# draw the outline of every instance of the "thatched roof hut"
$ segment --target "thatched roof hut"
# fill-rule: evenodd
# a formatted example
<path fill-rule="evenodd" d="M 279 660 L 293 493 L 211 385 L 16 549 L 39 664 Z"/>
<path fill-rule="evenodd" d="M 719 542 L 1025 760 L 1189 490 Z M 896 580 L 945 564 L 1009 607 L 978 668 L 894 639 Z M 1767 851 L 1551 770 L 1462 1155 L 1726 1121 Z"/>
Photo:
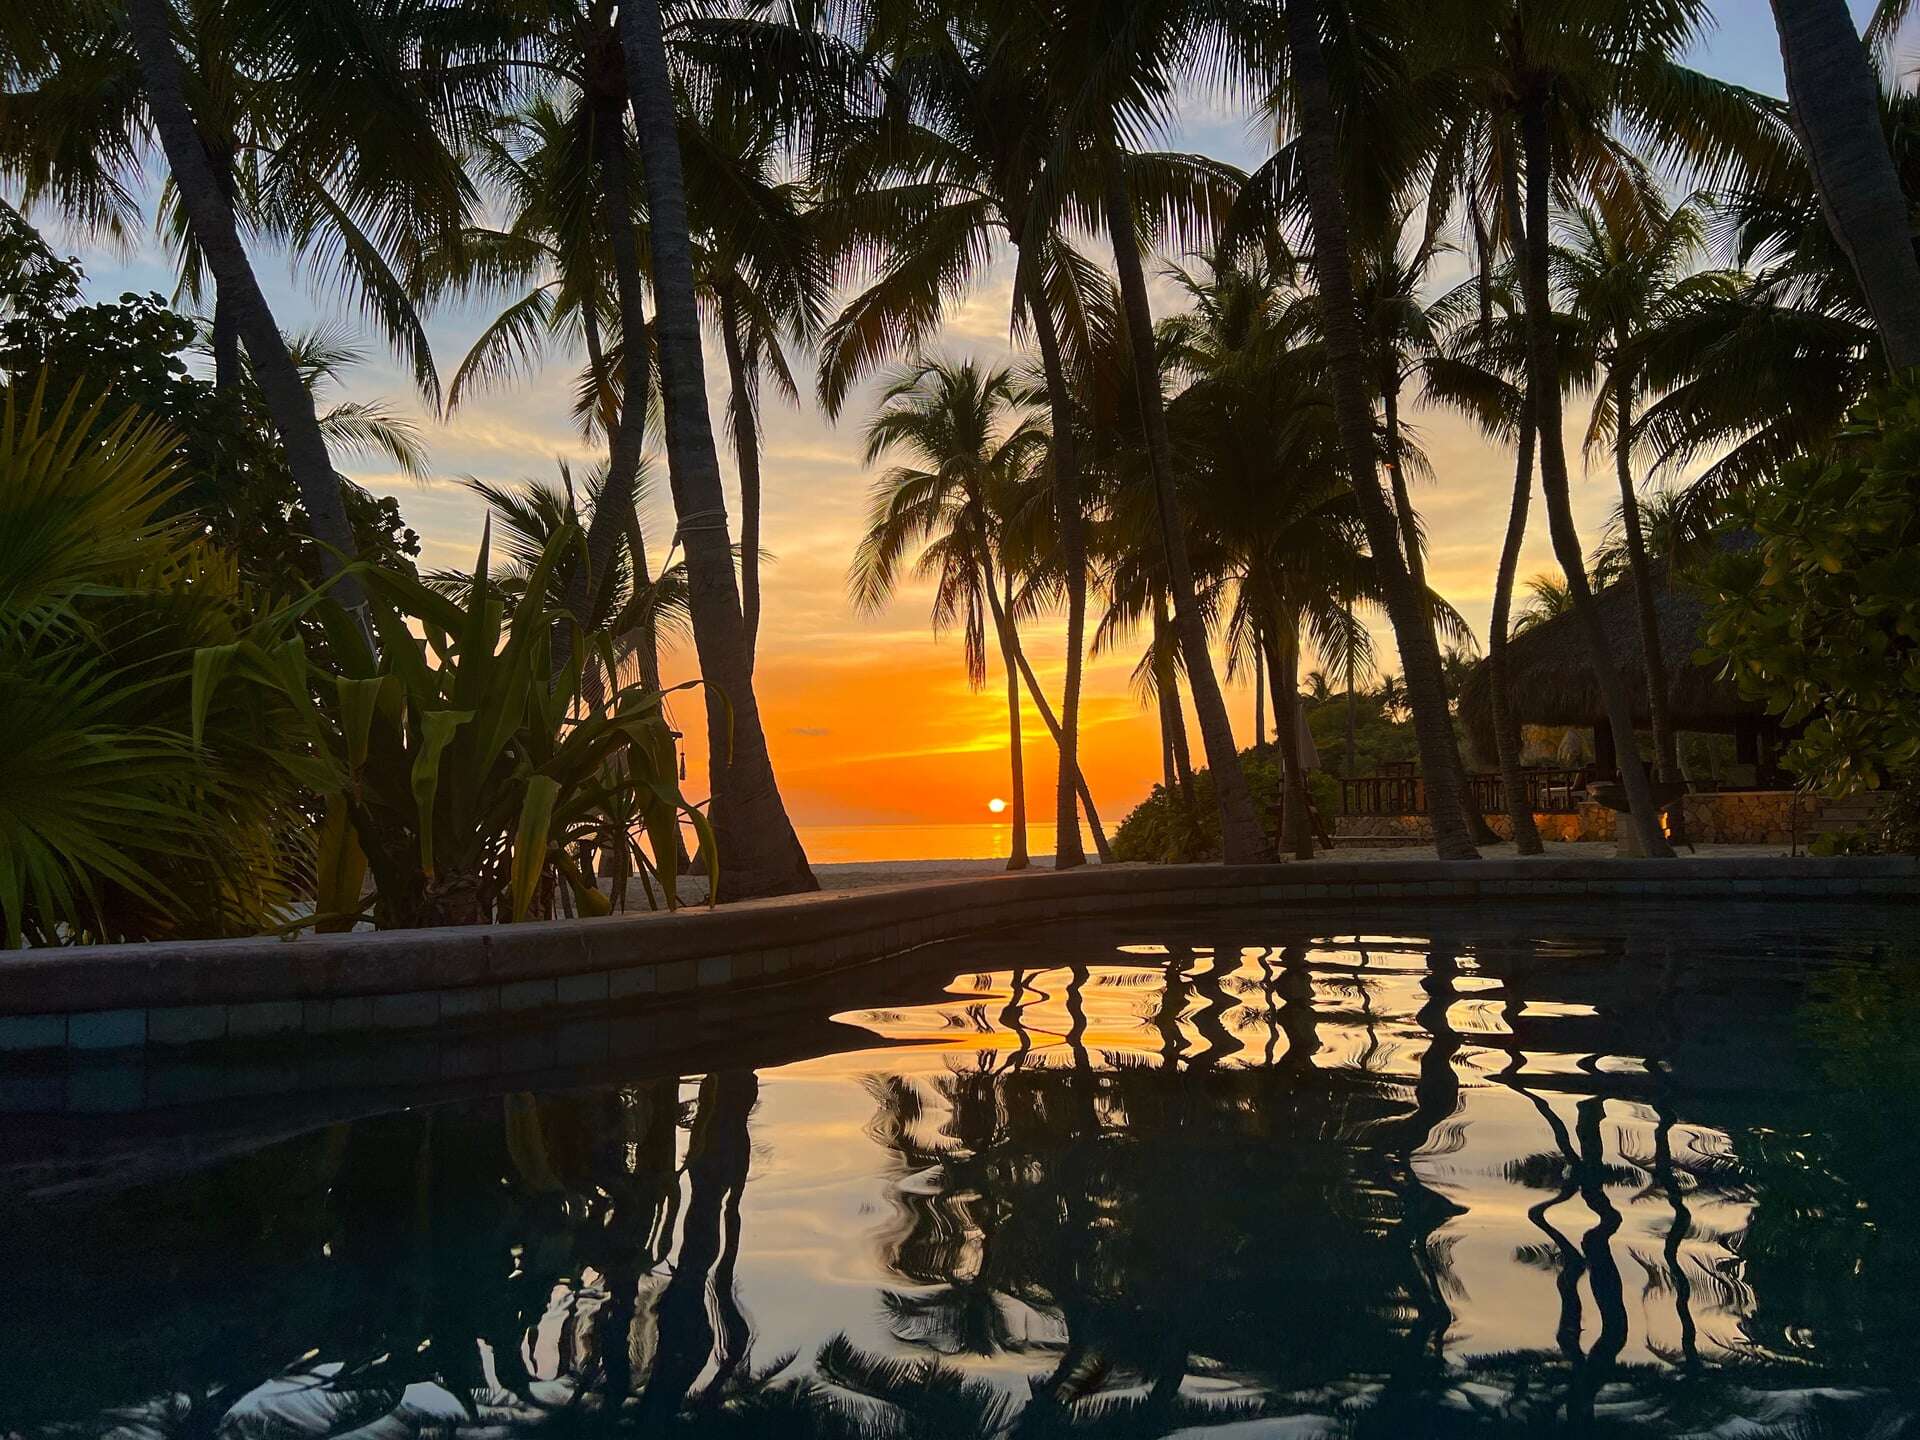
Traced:
<path fill-rule="evenodd" d="M 1576 616 L 1569 612 L 1515 635 L 1508 648 L 1511 702 L 1516 723 L 1525 725 L 1603 727 L 1605 712 L 1586 639 Z M 1656 562 L 1654 575 L 1663 651 L 1669 673 L 1669 708 L 1675 730 L 1750 735 L 1769 725 L 1761 705 L 1745 698 L 1714 668 L 1693 663 L 1706 608 L 1699 595 L 1684 583 L 1673 583 L 1664 564 Z M 1636 602 L 1631 581 L 1624 579 L 1596 593 L 1596 600 L 1612 653 L 1629 696 L 1638 728 L 1651 726 Z M 1496 757 L 1488 667 L 1484 661 L 1469 672 L 1459 695 L 1459 713 L 1475 756 L 1490 766 Z"/>

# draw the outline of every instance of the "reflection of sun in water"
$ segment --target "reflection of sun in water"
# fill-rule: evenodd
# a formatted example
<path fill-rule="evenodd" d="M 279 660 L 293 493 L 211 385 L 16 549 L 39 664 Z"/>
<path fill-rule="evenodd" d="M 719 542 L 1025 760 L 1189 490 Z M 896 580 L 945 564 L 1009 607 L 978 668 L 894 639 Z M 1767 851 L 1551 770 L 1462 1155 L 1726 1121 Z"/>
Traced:
<path fill-rule="evenodd" d="M 1004 812 L 1008 807 L 1008 803 L 1003 799 L 996 797 L 987 802 L 988 811 L 997 815 Z"/>

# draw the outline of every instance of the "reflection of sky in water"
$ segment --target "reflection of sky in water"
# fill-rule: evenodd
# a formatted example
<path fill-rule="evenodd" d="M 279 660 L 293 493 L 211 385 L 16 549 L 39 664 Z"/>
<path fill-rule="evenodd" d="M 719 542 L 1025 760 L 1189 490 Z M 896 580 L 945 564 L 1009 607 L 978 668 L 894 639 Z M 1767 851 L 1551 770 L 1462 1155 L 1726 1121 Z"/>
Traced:
<path fill-rule="evenodd" d="M 475 1314 L 501 1314 L 486 1267 L 554 1276 L 526 1320 L 479 1343 L 487 1385 L 501 1384 L 497 1348 L 517 1332 L 535 1389 L 485 1414 L 521 1427 L 605 1380 L 592 1357 L 614 1282 L 594 1232 L 623 1224 L 622 1187 L 645 1170 L 644 1104 L 672 1117 L 672 1212 L 638 1277 L 632 1345 L 636 1392 L 675 1331 L 663 1300 L 673 1276 L 713 1273 L 695 1307 L 724 1333 L 734 1295 L 758 1365 L 792 1354 L 798 1376 L 835 1335 L 878 1357 L 938 1359 L 1024 1405 L 1077 1355 L 1108 1397 L 1147 1397 L 1163 1362 L 1181 1400 L 1315 1408 L 1396 1391 L 1506 1405 L 1526 1388 L 1504 1356 L 1534 1367 L 1549 1415 L 1563 1415 L 1584 1368 L 1627 1393 L 1664 1375 L 1738 1375 L 1700 1428 L 1741 1416 L 1790 1418 L 1816 1389 L 1911 1411 L 1912 1377 L 1881 1360 L 1920 1320 L 1913 1294 L 1911 1168 L 1920 984 L 1898 924 L 1784 923 L 1765 921 L 1556 924 L 1548 937 L 1485 925 L 1437 944 L 1404 920 L 1382 935 L 1327 934 L 1229 916 L 1199 926 L 1080 931 L 941 946 L 887 1008 L 840 1008 L 838 1052 L 764 1069 L 730 1142 L 710 1078 L 479 1101 L 362 1121 L 233 1160 L 300 1192 L 300 1170 L 378 1140 L 384 1157 L 332 1179 L 312 1211 L 232 1215 L 193 1187 L 224 1184 L 219 1167 L 126 1193 L 134 1214 L 187 1217 L 165 1231 L 218 1252 L 228 1235 L 312 1223 L 335 1237 L 353 1187 L 376 1181 L 347 1252 L 392 1245 L 395 1277 L 505 1193 L 546 1227 L 504 1250 L 512 1225 L 435 1260 Z M 353 1343 L 325 1331 L 299 1335 L 308 1380 L 241 1387 L 229 1435 L 271 1412 L 295 1435 L 340 1428 L 318 1396 Z M 39 1275 L 24 1246 L 25 1293 L 65 1297 L 35 1314 L 35 1344 L 70 1346 L 133 1326 L 97 1276 Z M 700 1134 L 741 1155 L 747 1177 L 707 1210 L 713 1252 L 690 1258 Z M 473 1191 L 423 1198 L 421 1175 L 497 1143 L 505 1104 L 505 1150 Z M 455 1380 L 427 1365 L 397 1408 L 471 1427 Z M 295 1297 L 339 1283 L 332 1239 L 274 1263 Z M 234 1299 L 214 1289 L 171 1297 L 194 1332 L 228 1323 Z M 111 1274 L 118 1234 L 80 1200 L 63 1244 L 99 1225 L 101 1244 L 74 1252 Z M 692 1401 L 733 1366 L 712 1333 L 688 1361 Z M 81 1379 L 70 1416 L 148 1402 Z M 581 1137 L 611 1116 L 629 1142 L 584 1161 Z M 471 1349 L 461 1310 L 432 1343 Z M 1659 1434 L 1672 1398 L 1639 1409 Z"/>

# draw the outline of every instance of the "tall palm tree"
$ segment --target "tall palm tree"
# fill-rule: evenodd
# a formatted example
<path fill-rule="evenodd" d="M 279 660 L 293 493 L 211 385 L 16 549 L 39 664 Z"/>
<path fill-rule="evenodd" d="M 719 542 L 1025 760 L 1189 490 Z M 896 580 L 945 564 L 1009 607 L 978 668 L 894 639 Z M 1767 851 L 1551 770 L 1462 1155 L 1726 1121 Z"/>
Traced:
<path fill-rule="evenodd" d="M 1487 649 L 1487 664 L 1498 768 L 1513 841 L 1520 856 L 1544 853 L 1522 767 L 1519 728 L 1513 717 L 1508 655 L 1513 596 L 1531 508 L 1538 434 L 1523 385 L 1526 360 L 1524 322 L 1515 314 L 1518 303 L 1508 266 L 1497 272 L 1492 268 L 1493 238 L 1476 246 L 1483 272 L 1455 291 L 1453 323 L 1439 353 L 1428 358 L 1425 368 L 1425 399 L 1463 413 L 1493 441 L 1516 441 L 1516 469 L 1495 581 Z M 1517 193 L 1507 209 L 1510 216 L 1518 212 Z M 1508 235 L 1518 234 L 1518 224 L 1509 222 Z"/>
<path fill-rule="evenodd" d="M 1199 7 L 1170 0 L 1071 0 L 1063 4 L 1020 7 L 1006 11 L 1006 43 L 1046 77 L 1054 183 L 1085 177 L 1078 199 L 1082 215 L 1097 216 L 1113 250 L 1133 384 L 1140 406 L 1173 618 L 1220 811 L 1223 858 L 1230 864 L 1270 859 L 1271 847 L 1252 803 L 1207 641 L 1207 627 L 1200 612 L 1168 434 L 1143 259 L 1143 218 L 1157 213 L 1147 193 L 1155 165 L 1133 147 L 1166 112 L 1176 78 L 1193 67 L 1209 28 Z M 1210 229 L 1231 203 L 1221 196 L 1219 205 L 1197 216 L 1177 216 Z"/>
<path fill-rule="evenodd" d="M 647 191 L 657 342 L 671 487 L 687 564 L 694 636 L 702 674 L 709 687 L 708 732 L 713 780 L 712 816 L 727 899 L 817 888 L 780 795 L 754 691 L 750 650 L 736 581 L 724 491 L 707 403 L 693 252 L 675 106 L 658 0 L 631 0 L 619 7 L 618 23 Z"/>
<path fill-rule="evenodd" d="M 959 627 L 970 684 L 977 689 L 986 681 L 986 623 L 993 625 L 1007 679 L 1012 828 L 1009 870 L 1024 869 L 1029 864 L 1019 692 L 1019 642 L 1013 613 L 1014 587 L 1003 544 L 1010 515 L 1033 485 L 1048 436 L 1028 411 L 1008 370 L 924 360 L 891 378 L 866 429 L 865 456 L 870 465 L 890 451 L 906 452 L 918 463 L 890 467 L 875 482 L 870 525 L 857 550 L 849 579 L 855 601 L 863 610 L 883 608 L 895 590 L 902 565 L 917 546 L 914 574 L 934 582 L 932 619 L 936 633 Z"/>
<path fill-rule="evenodd" d="M 1346 208 L 1336 150 L 1338 124 L 1325 56 L 1320 0 L 1286 0 L 1285 35 L 1298 137 L 1299 162 L 1313 227 L 1314 259 L 1335 409 L 1349 476 L 1371 548 L 1381 566 L 1419 743 L 1437 851 L 1444 858 L 1473 858 L 1479 855 L 1466 823 L 1457 746 L 1451 727 L 1436 639 L 1400 550 L 1400 536 L 1391 504 L 1380 487 L 1366 374 L 1366 358 L 1347 236 Z"/>
<path fill-rule="evenodd" d="M 969 292 L 1005 240 L 1014 257 L 1013 326 L 1035 338 L 1054 436 L 1051 464 L 1067 614 L 1067 667 L 1059 716 L 1060 780 L 1056 793 L 1056 866 L 1076 865 L 1083 858 L 1073 810 L 1086 601 L 1088 500 L 1083 424 L 1073 378 L 1089 346 L 1090 315 L 1108 286 L 1063 237 L 1064 224 L 1089 210 L 1094 180 L 1076 153 L 1059 144 L 1042 68 L 1028 42 L 1031 17 L 967 13 L 960 24 L 913 17 L 886 41 L 893 77 L 904 103 L 846 139 L 836 158 L 829 228 L 839 234 L 839 248 L 870 278 L 826 331 L 821 349 L 820 394 L 829 414 L 838 410 L 852 384 L 871 366 L 930 341 L 946 306 Z M 1149 215 L 1189 220 L 1230 189 L 1231 168 L 1192 155 L 1140 156 L 1140 199 Z"/>
<path fill-rule="evenodd" d="M 1660 331 L 1686 322 L 1702 302 L 1721 298 L 1738 289 L 1733 277 L 1692 267 L 1705 238 L 1706 217 L 1694 202 L 1668 208 L 1656 205 L 1644 219 L 1603 212 L 1585 204 L 1562 216 L 1561 239 L 1552 254 L 1553 279 L 1574 328 L 1564 343 L 1590 360 L 1597 372 L 1596 396 L 1586 442 L 1589 454 L 1604 446 L 1610 433 L 1627 567 L 1634 588 L 1656 760 L 1663 782 L 1679 780 L 1677 741 L 1670 718 L 1668 666 L 1661 639 L 1658 608 L 1633 465 L 1640 402 L 1648 387 L 1643 355 L 1660 341 Z"/>
<path fill-rule="evenodd" d="M 1911 209 L 1892 161 L 1881 125 L 1878 88 L 1871 58 L 1844 0 L 1772 0 L 1790 102 L 1813 169 L 1816 188 L 1834 235 L 1854 268 L 1893 369 L 1902 370 L 1920 363 L 1920 265 L 1913 247 Z M 1880 30 L 1889 36 L 1909 7 L 1901 0 L 1888 0 L 1875 20 Z"/>
<path fill-rule="evenodd" d="M 682 104 L 681 149 L 687 168 L 689 209 L 700 230 L 695 277 L 719 338 L 729 380 L 729 436 L 735 456 L 741 496 L 740 575 L 743 620 L 750 665 L 755 656 L 761 613 L 762 484 L 759 428 L 763 379 L 796 403 L 800 394 L 786 350 L 791 343 L 808 343 L 821 329 L 831 286 L 831 267 L 821 245 L 821 225 L 809 182 L 782 174 L 784 151 L 780 129 L 759 105 L 711 94 Z"/>
<path fill-rule="evenodd" d="M 1622 215 L 1646 214 L 1661 193 L 1650 168 L 1621 142 L 1622 134 L 1645 139 L 1652 160 L 1710 186 L 1745 176 L 1778 175 L 1792 146 L 1776 106 L 1753 94 L 1686 69 L 1676 59 L 1709 19 L 1705 0 L 1667 0 L 1645 7 L 1610 0 L 1579 10 L 1541 0 L 1500 0 L 1491 4 L 1439 1 L 1421 11 L 1422 49 L 1459 78 L 1463 93 L 1440 149 L 1457 173 L 1478 166 L 1470 180 L 1489 200 L 1484 212 L 1501 215 L 1508 234 L 1526 241 L 1520 260 L 1528 334 L 1528 403 L 1536 423 L 1539 465 L 1554 548 L 1565 572 L 1610 722 L 1619 734 L 1632 735 L 1632 708 L 1593 603 L 1572 511 L 1563 436 L 1560 349 L 1551 316 L 1550 214 L 1556 191 L 1583 193 Z M 1643 848 L 1651 855 L 1670 855 L 1636 748 L 1621 747 L 1621 772 Z"/>
<path fill-rule="evenodd" d="M 233 204 L 205 149 L 187 98 L 185 69 L 172 31 L 176 15 L 169 0 L 126 0 L 127 28 L 137 54 L 145 101 L 194 240 L 218 286 L 231 324 L 247 348 L 257 383 L 287 455 L 289 468 L 323 553 L 322 565 L 344 606 L 355 611 L 363 604 L 357 579 L 343 571 L 357 553 L 344 502 L 311 395 L 302 380 L 241 242 Z"/>

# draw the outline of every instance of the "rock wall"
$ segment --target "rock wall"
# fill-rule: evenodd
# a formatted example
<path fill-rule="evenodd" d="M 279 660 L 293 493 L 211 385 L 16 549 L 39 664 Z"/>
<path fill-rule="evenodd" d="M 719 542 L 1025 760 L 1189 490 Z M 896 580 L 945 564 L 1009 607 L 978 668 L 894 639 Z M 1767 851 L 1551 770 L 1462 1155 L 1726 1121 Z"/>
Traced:
<path fill-rule="evenodd" d="M 1695 844 L 1789 845 L 1797 832 L 1803 845 L 1813 832 L 1824 808 L 1820 798 L 1791 791 L 1759 791 L 1688 795 L 1682 801 L 1688 838 Z M 1543 840 L 1550 842 L 1610 842 L 1618 839 L 1618 814 L 1594 803 L 1582 803 L 1574 813 L 1536 813 L 1535 822 Z M 1424 815 L 1397 816 L 1336 816 L 1333 832 L 1337 838 L 1431 840 L 1431 824 Z M 1489 825 L 1503 840 L 1511 838 L 1511 824 L 1504 812 L 1486 816 Z"/>

